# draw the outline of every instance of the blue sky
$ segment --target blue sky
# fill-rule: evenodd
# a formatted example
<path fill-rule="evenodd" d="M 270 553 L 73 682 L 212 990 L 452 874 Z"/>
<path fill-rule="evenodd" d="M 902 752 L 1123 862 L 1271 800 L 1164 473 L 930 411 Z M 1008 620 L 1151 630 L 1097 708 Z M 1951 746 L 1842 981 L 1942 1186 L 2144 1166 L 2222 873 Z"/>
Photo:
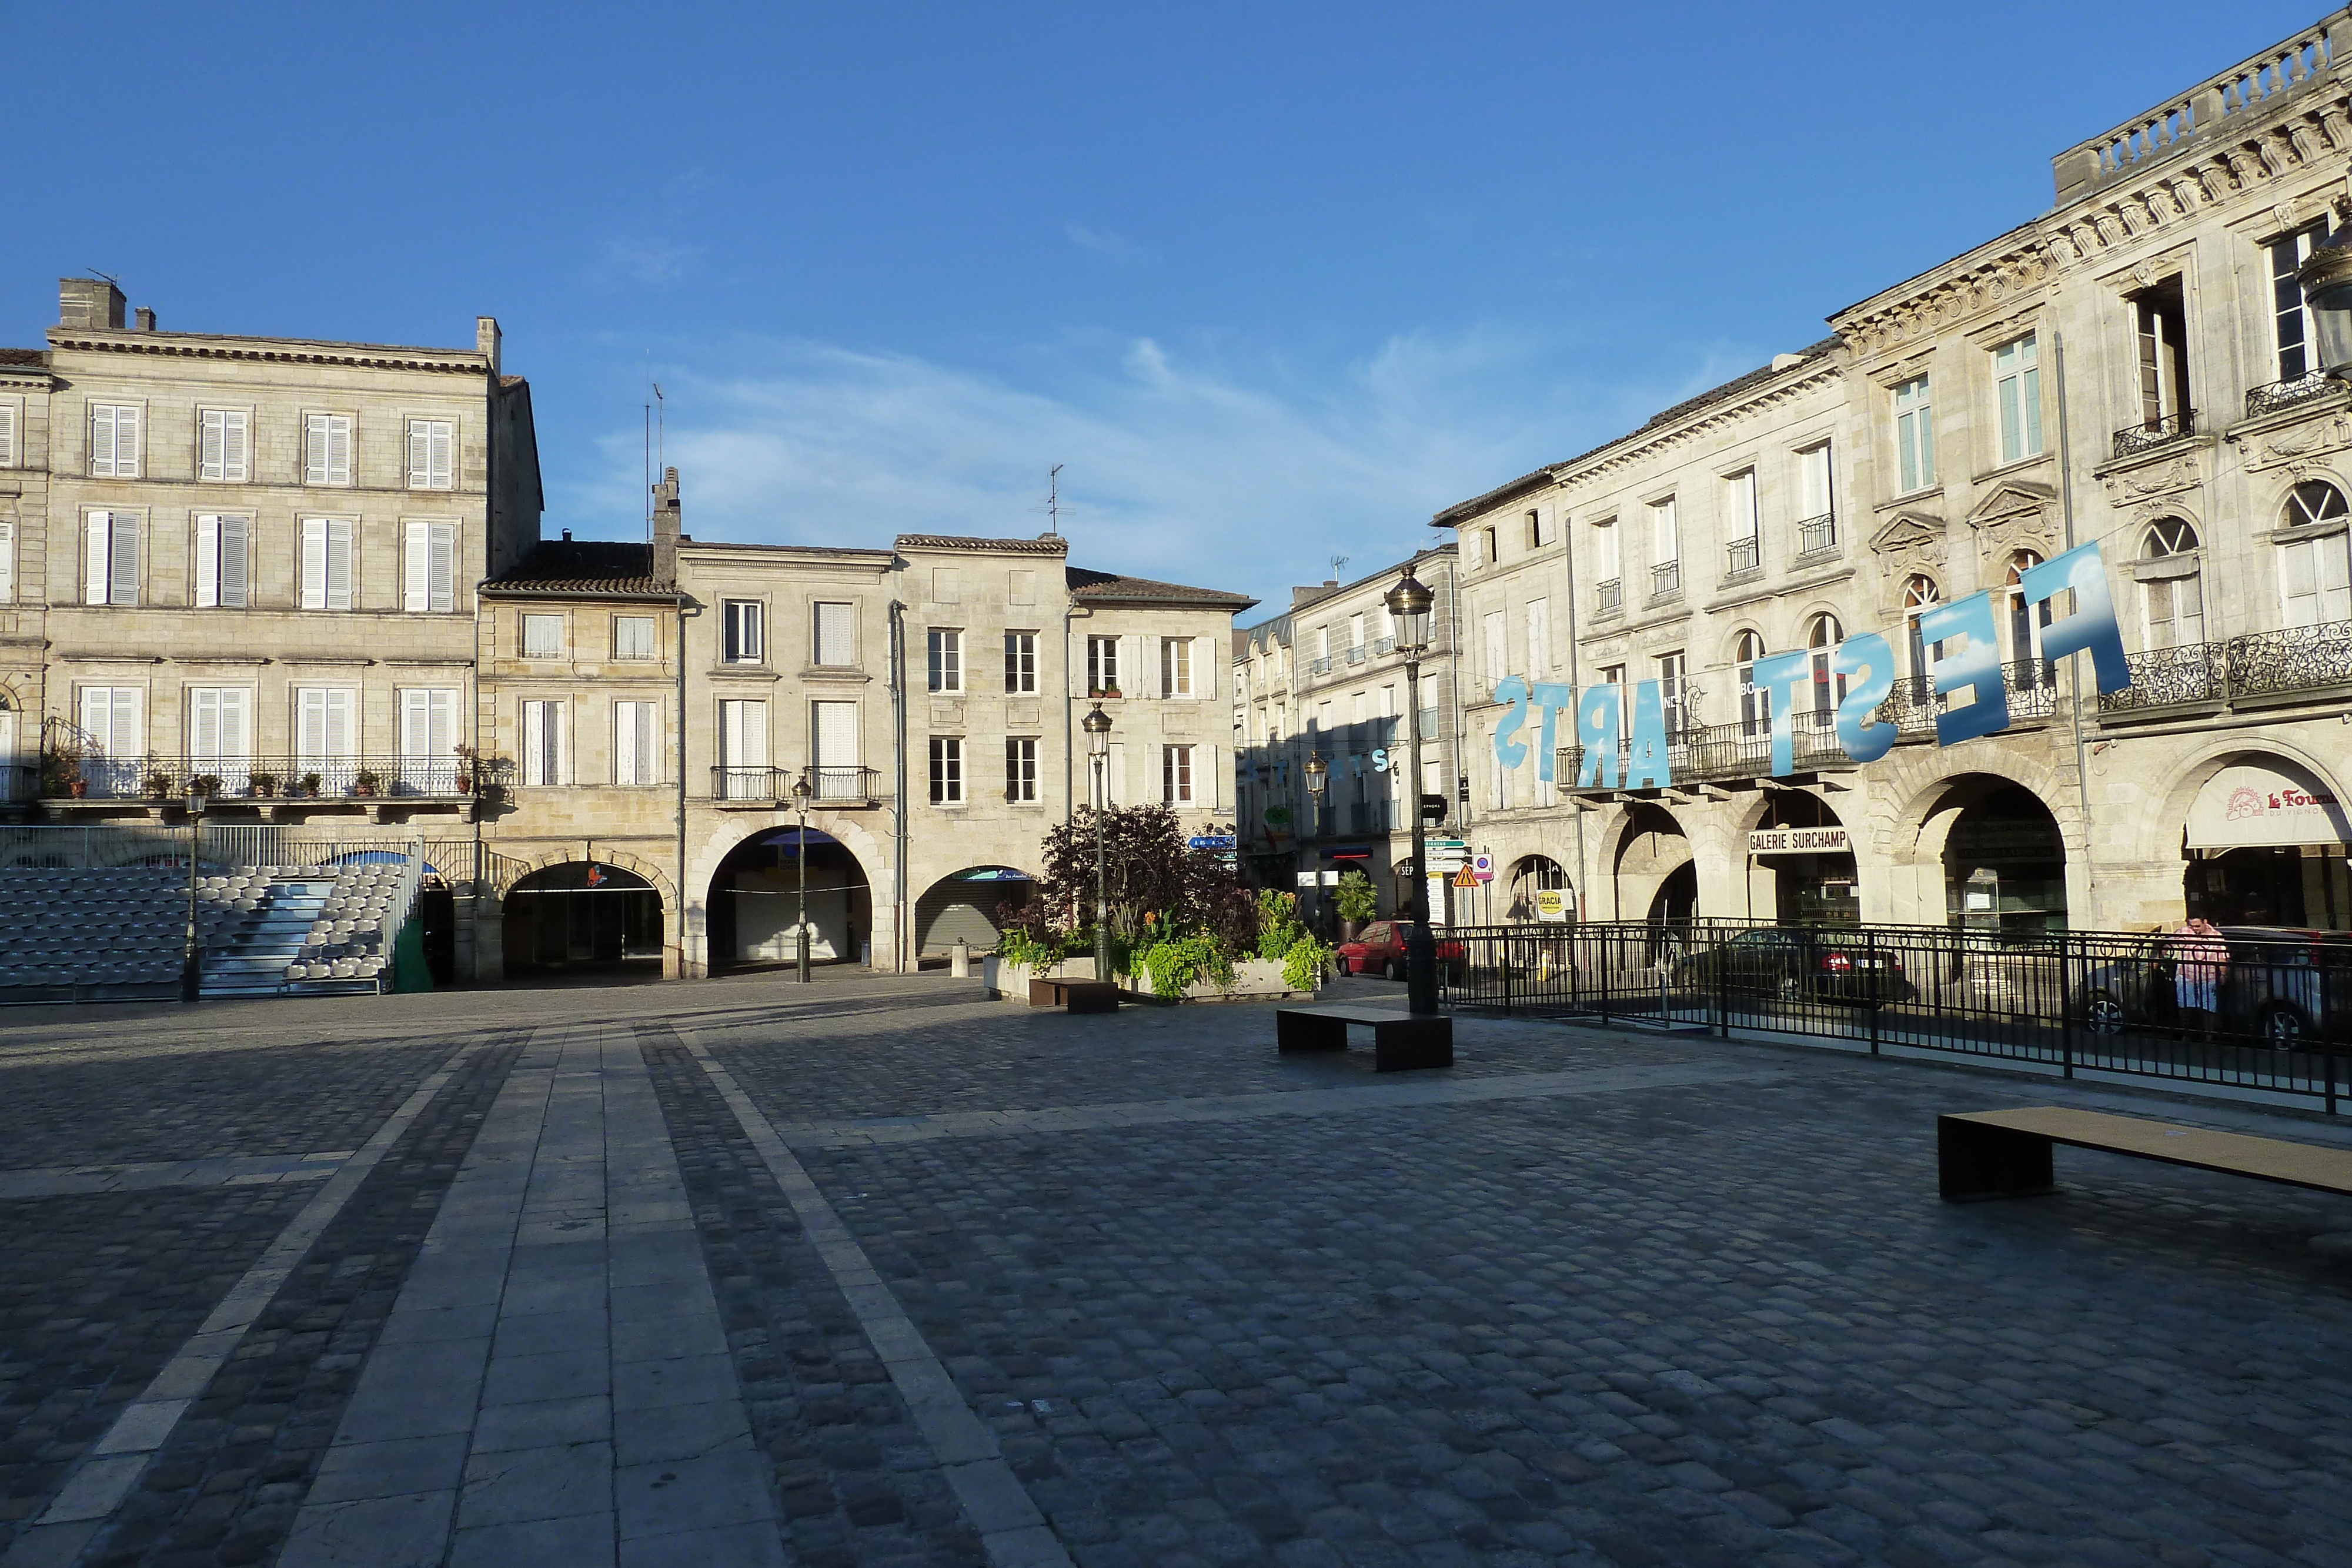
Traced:
<path fill-rule="evenodd" d="M 1662 406 L 1824 335 L 1823 316 L 2047 208 L 2050 156 L 2319 18 L 2321 1 L 2078 5 L 459 5 L 115 7 L 102 30 L 69 5 L 12 10 L 10 99 L 9 222 L 0 235 L 0 344 L 36 345 L 55 314 L 54 278 L 102 269 L 172 329 L 463 346 L 478 311 L 501 319 L 509 370 L 532 379 L 552 531 L 638 536 L 646 380 L 662 382 L 690 531 L 708 538 L 878 545 L 897 532 L 1038 532 L 1047 469 L 1058 462 L 1075 559 L 1278 599 L 1344 553 L 1352 577 L 1418 547 L 1433 510 L 1618 434 Z"/>

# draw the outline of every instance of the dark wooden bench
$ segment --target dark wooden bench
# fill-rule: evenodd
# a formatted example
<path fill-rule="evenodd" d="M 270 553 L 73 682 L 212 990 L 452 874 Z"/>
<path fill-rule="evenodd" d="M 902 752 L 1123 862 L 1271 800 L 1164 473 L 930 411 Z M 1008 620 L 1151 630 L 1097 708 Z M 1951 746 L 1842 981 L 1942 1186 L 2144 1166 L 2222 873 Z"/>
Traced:
<path fill-rule="evenodd" d="M 1349 1026 L 1366 1026 L 1373 1030 L 1376 1071 L 1385 1071 L 1453 1066 L 1452 1018 L 1442 1015 L 1413 1015 L 1385 1009 L 1336 1005 L 1281 1008 L 1276 1012 L 1278 1051 L 1284 1054 L 1346 1050 Z"/>
<path fill-rule="evenodd" d="M 1029 983 L 1028 1003 L 1033 1007 L 1063 1007 L 1072 1013 L 1114 1012 L 1118 1005 L 1118 988 L 1114 983 L 1087 979 L 1059 979 L 1048 977 L 1032 977 Z"/>
<path fill-rule="evenodd" d="M 2053 1192 L 2052 1146 L 2061 1144 L 2338 1194 L 2352 1195 L 2352 1151 L 2167 1124 L 2134 1117 L 2054 1107 L 1939 1115 L 1937 1124 L 1939 1192 L 1946 1200 L 2036 1196 Z"/>

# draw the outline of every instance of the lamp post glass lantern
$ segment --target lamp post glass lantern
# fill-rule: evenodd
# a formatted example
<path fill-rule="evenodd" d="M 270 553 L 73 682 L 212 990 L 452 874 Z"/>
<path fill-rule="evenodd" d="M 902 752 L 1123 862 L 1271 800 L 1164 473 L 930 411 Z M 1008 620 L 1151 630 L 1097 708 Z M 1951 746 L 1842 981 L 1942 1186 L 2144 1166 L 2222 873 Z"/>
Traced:
<path fill-rule="evenodd" d="M 1430 927 L 1425 829 L 1420 797 L 1423 772 L 1418 687 L 1420 661 L 1430 646 L 1434 595 L 1409 571 L 1386 595 L 1384 601 L 1396 624 L 1397 652 L 1404 657 L 1407 674 L 1410 769 L 1408 797 L 1412 802 L 1412 844 L 1414 873 L 1405 940 L 1409 1013 L 1433 1014 L 1438 1010 L 1435 948 Z"/>
<path fill-rule="evenodd" d="M 2352 227 L 2341 227 L 2315 244 L 2311 256 L 2298 268 L 2297 278 L 2314 323 L 2320 367 L 2326 376 L 2352 381 Z"/>
<path fill-rule="evenodd" d="M 806 984 L 811 981 L 811 946 L 806 908 L 806 816 L 812 792 L 808 773 L 805 768 L 794 782 L 793 794 L 798 819 L 795 843 L 795 856 L 798 878 L 797 939 L 797 976 L 800 983 Z"/>
<path fill-rule="evenodd" d="M 1328 764 L 1320 752 L 1311 754 L 1304 765 L 1306 784 L 1309 796 L 1308 814 L 1310 833 L 1304 841 L 1308 853 L 1308 869 L 1313 899 L 1309 913 L 1319 930 L 1324 907 L 1319 862 L 1319 837 L 1323 828 L 1321 814 L 1323 800 L 1328 788 Z"/>
<path fill-rule="evenodd" d="M 1089 762 L 1092 772 L 1097 880 L 1094 937 L 1095 978 L 1098 983 L 1111 980 L 1111 956 L 1109 945 L 1104 819 L 1107 803 L 1107 771 L 1112 720 L 1097 702 L 1080 722 L 1087 738 Z"/>

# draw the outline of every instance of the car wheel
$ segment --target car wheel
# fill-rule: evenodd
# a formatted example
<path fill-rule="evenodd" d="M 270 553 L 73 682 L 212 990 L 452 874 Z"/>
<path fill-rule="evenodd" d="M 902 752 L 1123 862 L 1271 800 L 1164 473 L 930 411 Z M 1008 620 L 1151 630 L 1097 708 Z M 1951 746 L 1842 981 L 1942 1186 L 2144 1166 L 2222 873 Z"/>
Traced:
<path fill-rule="evenodd" d="M 2127 1021 L 2125 1008 L 2121 1001 L 2111 993 L 2101 991 L 2089 996 L 2084 1005 L 2084 1024 L 2091 1032 L 2103 1035 L 2115 1035 L 2122 1032 Z"/>
<path fill-rule="evenodd" d="M 1381 969 L 1381 978 L 1393 982 L 1399 978 L 1398 967 L 1394 960 L 1388 960 L 1383 962 Z"/>
<path fill-rule="evenodd" d="M 2264 1009 L 2261 1020 L 2263 1033 L 2273 1050 L 2284 1051 L 2299 1048 L 2303 1045 L 2306 1030 L 2302 1015 L 2291 1007 L 2274 1004 Z"/>

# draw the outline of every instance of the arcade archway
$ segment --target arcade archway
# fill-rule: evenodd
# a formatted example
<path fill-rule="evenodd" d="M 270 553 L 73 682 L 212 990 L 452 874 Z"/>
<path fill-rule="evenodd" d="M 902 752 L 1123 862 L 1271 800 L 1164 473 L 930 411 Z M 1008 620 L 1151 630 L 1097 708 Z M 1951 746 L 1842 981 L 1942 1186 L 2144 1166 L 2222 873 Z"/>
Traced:
<path fill-rule="evenodd" d="M 1685 924 L 1696 915 L 1697 883 L 1694 851 L 1679 821 L 1663 807 L 1643 800 L 1629 807 L 1612 861 L 1617 918 Z"/>
<path fill-rule="evenodd" d="M 1800 789 L 1771 790 L 1747 838 L 1749 910 L 1752 915 L 1769 915 L 1783 925 L 1854 925 L 1861 921 L 1857 864 L 1846 829 L 1837 813 L 1821 797 Z"/>
<path fill-rule="evenodd" d="M 1027 873 L 1008 866 L 985 865 L 967 868 L 940 879 L 919 897 L 915 908 L 916 953 L 935 956 L 949 953 L 960 939 L 976 953 L 992 950 L 999 941 L 1002 911 L 1025 907 L 1036 884 Z"/>
<path fill-rule="evenodd" d="M 796 962 L 803 909 L 814 964 L 866 962 L 873 926 L 872 892 L 865 868 L 845 843 L 821 829 L 787 826 L 757 832 L 730 852 L 713 873 L 709 891 L 709 961 L 711 970 Z"/>
<path fill-rule="evenodd" d="M 1940 841 L 1948 923 L 1980 931 L 2020 932 L 2065 929 L 2068 918 L 2064 844 L 2060 826 L 2047 805 L 2031 789 L 1995 775 L 1971 775 L 1952 781 L 1929 811 L 1922 831 L 1923 843 Z"/>
<path fill-rule="evenodd" d="M 1573 917 L 1574 909 L 1566 871 L 1558 862 L 1538 853 L 1522 857 L 1512 868 L 1505 919 L 1513 922 L 1564 922 Z"/>
<path fill-rule="evenodd" d="M 659 976 L 663 951 L 662 896 L 643 876 L 603 862 L 569 862 L 543 867 L 519 879 L 504 894 L 501 936 L 505 970 L 509 976 L 533 971 L 563 970 Z"/>
<path fill-rule="evenodd" d="M 2184 903 L 2188 913 L 2220 923 L 2352 930 L 2352 877 L 2347 877 L 2347 853 L 2352 853 L 2352 821 L 2329 780 L 2309 765 L 2268 752 L 2229 755 L 2201 785 L 2188 808 L 2182 836 Z"/>

